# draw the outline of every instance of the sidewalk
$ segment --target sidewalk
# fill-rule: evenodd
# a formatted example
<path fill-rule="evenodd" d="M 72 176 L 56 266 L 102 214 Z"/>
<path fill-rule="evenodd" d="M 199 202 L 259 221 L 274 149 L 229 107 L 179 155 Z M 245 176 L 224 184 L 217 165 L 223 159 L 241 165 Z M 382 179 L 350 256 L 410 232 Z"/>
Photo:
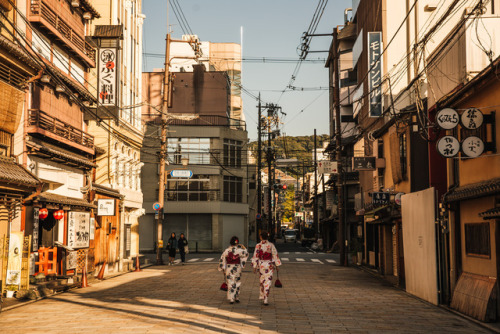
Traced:
<path fill-rule="evenodd" d="M 214 265 L 198 265 L 149 267 L 140 272 L 134 272 L 93 284 L 89 288 L 75 290 L 15 309 L 4 312 L 0 315 L 0 326 L 2 333 L 27 333 L 31 332 L 72 333 L 94 332 L 103 333 L 216 333 L 328 333 L 337 332 L 360 333 L 489 333 L 486 329 L 445 310 L 420 301 L 357 269 L 328 265 L 289 264 L 283 266 L 279 276 L 284 285 L 282 289 L 272 288 L 269 307 L 261 305 L 258 299 L 258 277 L 245 268 L 242 284 L 241 303 L 230 305 L 225 298 L 225 292 L 218 290 L 223 278 Z"/>

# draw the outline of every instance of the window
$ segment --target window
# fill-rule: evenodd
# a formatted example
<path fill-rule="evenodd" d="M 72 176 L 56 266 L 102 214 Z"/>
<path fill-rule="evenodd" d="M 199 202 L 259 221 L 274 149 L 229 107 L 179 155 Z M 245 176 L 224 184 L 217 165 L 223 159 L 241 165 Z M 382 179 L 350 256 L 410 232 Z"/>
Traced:
<path fill-rule="evenodd" d="M 242 142 L 240 141 L 232 140 L 228 139 L 224 139 L 224 166 L 235 167 L 241 167 L 242 149 Z"/>
<path fill-rule="evenodd" d="M 189 159 L 189 164 L 199 165 L 200 164 L 210 164 L 210 138 L 167 138 L 167 151 L 169 164 L 181 164 L 183 158 Z"/>
<path fill-rule="evenodd" d="M 473 256 L 489 258 L 491 257 L 490 236 L 490 227 L 489 223 L 466 223 L 465 226 L 465 249 L 467 256 Z"/>
<path fill-rule="evenodd" d="M 401 171 L 403 180 L 407 178 L 407 140 L 406 133 L 404 133 L 399 136 L 399 143 L 400 159 Z"/>
<path fill-rule="evenodd" d="M 217 199 L 216 192 L 210 189 L 210 177 L 207 175 L 193 175 L 193 177 L 189 179 L 182 179 L 174 178 L 167 174 L 166 192 L 167 190 L 167 201 L 213 201 Z"/>
<path fill-rule="evenodd" d="M 241 177 L 229 176 L 224 176 L 224 201 L 229 202 L 233 202 L 240 203 L 242 202 L 243 184 L 243 180 Z"/>

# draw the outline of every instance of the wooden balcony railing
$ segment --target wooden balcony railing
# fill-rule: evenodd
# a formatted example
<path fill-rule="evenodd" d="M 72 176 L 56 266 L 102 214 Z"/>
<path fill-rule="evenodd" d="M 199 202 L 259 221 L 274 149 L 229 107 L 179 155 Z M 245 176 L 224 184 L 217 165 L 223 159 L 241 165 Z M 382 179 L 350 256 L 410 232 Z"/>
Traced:
<path fill-rule="evenodd" d="M 28 126 L 35 126 L 40 129 L 47 131 L 72 142 L 89 148 L 94 150 L 94 138 L 93 136 L 74 127 L 38 109 L 30 109 L 28 117 Z"/>
<path fill-rule="evenodd" d="M 74 29 L 59 16 L 42 0 L 31 0 L 30 20 L 48 24 L 64 38 L 67 42 L 71 43 L 70 47 L 73 47 L 84 55 L 88 59 L 82 59 L 86 61 L 91 60 L 91 67 L 95 66 L 96 56 L 96 50 L 88 43 L 87 43 L 82 35 L 77 33 Z"/>

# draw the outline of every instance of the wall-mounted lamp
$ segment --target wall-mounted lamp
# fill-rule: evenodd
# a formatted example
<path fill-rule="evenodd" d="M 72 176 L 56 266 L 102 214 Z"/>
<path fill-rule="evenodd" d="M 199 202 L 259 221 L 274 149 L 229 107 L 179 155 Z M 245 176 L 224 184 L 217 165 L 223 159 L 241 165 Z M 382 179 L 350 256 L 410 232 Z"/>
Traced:
<path fill-rule="evenodd" d="M 51 79 L 50 75 L 45 74 L 41 77 L 40 81 L 45 83 L 49 83 Z"/>
<path fill-rule="evenodd" d="M 83 14 L 83 18 L 87 20 L 91 20 L 92 18 L 92 14 L 89 12 L 84 12 Z"/>
<path fill-rule="evenodd" d="M 65 90 L 63 86 L 59 85 L 57 85 L 55 89 L 57 93 L 58 92 L 65 92 Z"/>
<path fill-rule="evenodd" d="M 80 1 L 78 0 L 72 0 L 71 2 L 71 6 L 76 8 L 79 7 L 80 7 Z"/>
<path fill-rule="evenodd" d="M 89 107 L 90 105 L 90 101 L 83 101 L 83 105 L 86 107 Z"/>

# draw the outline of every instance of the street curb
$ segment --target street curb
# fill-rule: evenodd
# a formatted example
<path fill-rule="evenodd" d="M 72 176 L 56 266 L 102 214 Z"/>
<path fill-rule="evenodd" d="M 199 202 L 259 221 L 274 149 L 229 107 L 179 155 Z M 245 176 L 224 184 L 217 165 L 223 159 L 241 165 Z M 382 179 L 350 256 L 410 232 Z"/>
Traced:
<path fill-rule="evenodd" d="M 500 333 L 500 329 L 495 328 L 487 323 L 485 323 L 454 310 L 449 307 L 445 305 L 436 305 L 429 302 L 416 296 L 411 294 L 402 288 L 394 284 L 390 284 L 392 288 L 396 289 L 402 292 L 408 296 L 419 301 L 424 303 L 430 306 L 436 307 L 460 317 L 488 330 L 494 333 Z M 369 274 L 374 277 L 382 281 L 389 282 L 383 278 L 383 276 L 363 266 L 354 265 L 350 265 L 350 267 L 355 268 L 359 270 Z"/>

